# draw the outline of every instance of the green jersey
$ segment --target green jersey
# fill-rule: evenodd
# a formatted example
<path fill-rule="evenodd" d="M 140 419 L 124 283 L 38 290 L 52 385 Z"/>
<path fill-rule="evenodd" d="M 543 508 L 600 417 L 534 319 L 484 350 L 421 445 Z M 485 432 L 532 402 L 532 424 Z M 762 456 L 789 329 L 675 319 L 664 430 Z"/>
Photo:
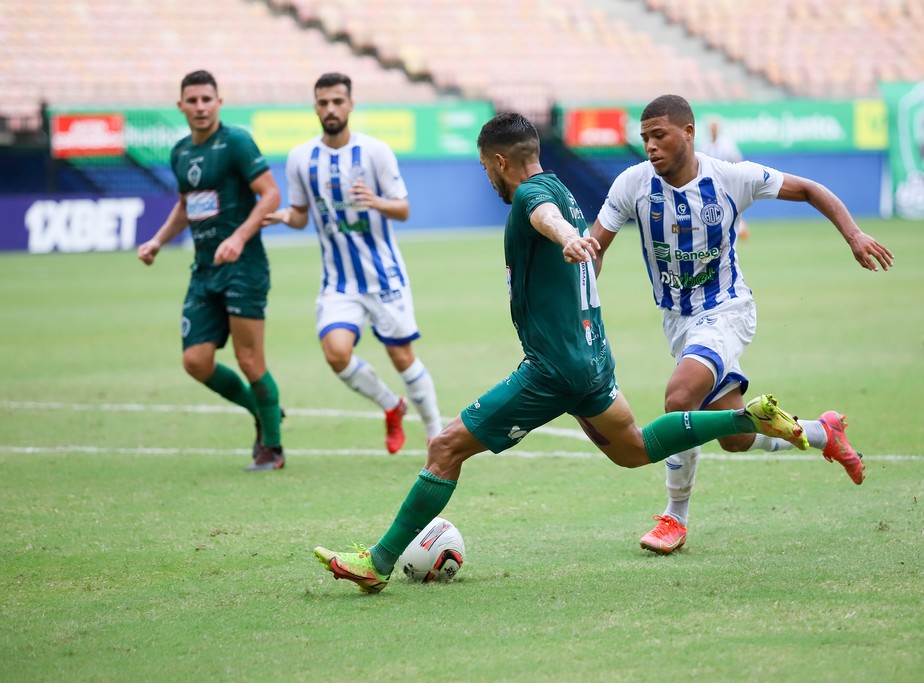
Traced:
<path fill-rule="evenodd" d="M 176 143 L 171 153 L 171 166 L 178 182 L 179 192 L 186 195 L 187 214 L 195 247 L 197 264 L 208 265 L 212 263 L 217 246 L 227 238 L 247 219 L 257 200 L 249 184 L 268 169 L 268 164 L 246 129 L 220 124 L 219 129 L 202 144 L 194 145 L 190 135 Z M 240 258 L 241 263 L 268 263 L 259 231 L 246 244 Z"/>
<path fill-rule="evenodd" d="M 561 247 L 538 232 L 530 223 L 530 215 L 541 204 L 551 201 L 574 227 L 576 234 L 585 234 L 587 230 L 583 215 L 571 193 L 553 173 L 545 172 L 531 177 L 517 188 L 506 223 L 504 241 L 512 319 L 529 363 L 538 373 L 566 391 L 578 393 L 597 388 L 613 379 L 614 362 L 605 333 L 592 263 L 570 264 L 564 261 Z"/>

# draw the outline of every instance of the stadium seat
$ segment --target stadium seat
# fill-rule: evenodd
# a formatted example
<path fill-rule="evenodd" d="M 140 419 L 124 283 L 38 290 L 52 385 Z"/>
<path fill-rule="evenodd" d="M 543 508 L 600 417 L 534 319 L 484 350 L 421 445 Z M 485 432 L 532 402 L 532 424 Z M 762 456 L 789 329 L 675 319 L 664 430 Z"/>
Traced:
<path fill-rule="evenodd" d="M 24 110 L 37 113 L 42 99 L 54 105 L 168 105 L 176 100 L 181 75 L 201 67 L 211 70 L 219 81 L 223 96 L 237 104 L 304 104 L 313 79 L 326 69 L 351 73 L 364 101 L 416 102 L 436 100 L 439 94 L 432 88 L 422 88 L 397 71 L 384 69 L 374 60 L 355 54 L 346 43 L 329 41 L 318 29 L 305 29 L 290 16 L 273 12 L 287 8 L 284 2 L 226 2 L 222 0 L 160 0 L 154 3 L 102 0 L 87 2 L 48 0 L 40 4 L 0 0 L 0 92 L 0 116 L 20 115 Z M 306 11 L 299 15 L 312 20 L 317 14 Z"/>
<path fill-rule="evenodd" d="M 924 79 L 924 52 L 920 47 L 920 36 L 924 34 L 924 4 L 917 0 L 777 0 L 772 3 L 725 0 L 686 0 L 682 3 L 663 0 L 646 0 L 648 8 L 685 27 L 689 32 L 702 38 L 706 44 L 725 53 L 728 58 L 741 63 L 773 84 L 783 85 L 795 96 L 838 98 L 877 96 L 877 81 Z M 869 64 L 869 54 L 877 56 L 875 66 Z"/>
<path fill-rule="evenodd" d="M 236 104 L 306 104 L 313 77 L 331 69 L 351 74 L 361 102 L 432 102 L 448 95 L 495 99 L 501 108 L 517 109 L 540 122 L 547 120 L 549 102 L 643 101 L 667 91 L 681 92 L 694 101 L 743 99 L 745 86 L 732 84 L 651 34 L 618 18 L 618 5 L 597 0 L 559 0 L 551 4 L 534 0 L 402 0 L 168 0 L 147 3 L 130 0 L 48 0 L 42 3 L 0 0 L 0 116 L 38 115 L 40 104 L 164 105 L 175 101 L 181 75 L 203 67 L 215 72 L 227 100 Z M 729 0 L 636 0 L 638 4 L 663 15 L 752 73 L 800 97 L 874 97 L 878 81 L 924 79 L 924 51 L 918 47 L 924 31 L 924 3 L 919 0 L 780 0 L 770 3 Z"/>

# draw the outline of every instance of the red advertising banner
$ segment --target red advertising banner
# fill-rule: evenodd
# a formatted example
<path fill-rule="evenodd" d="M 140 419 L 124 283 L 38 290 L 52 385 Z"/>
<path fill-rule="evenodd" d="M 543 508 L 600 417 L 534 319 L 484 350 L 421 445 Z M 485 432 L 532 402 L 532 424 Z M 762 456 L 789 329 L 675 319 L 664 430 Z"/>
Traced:
<path fill-rule="evenodd" d="M 591 109 L 568 109 L 565 122 L 564 139 L 567 145 L 573 147 L 620 146 L 626 144 L 626 132 L 628 116 L 626 110 L 614 108 L 595 108 Z"/>
<path fill-rule="evenodd" d="M 118 156 L 125 153 L 125 119 L 123 114 L 59 114 L 53 116 L 51 122 L 51 141 L 52 157 L 57 158 L 96 157 Z"/>

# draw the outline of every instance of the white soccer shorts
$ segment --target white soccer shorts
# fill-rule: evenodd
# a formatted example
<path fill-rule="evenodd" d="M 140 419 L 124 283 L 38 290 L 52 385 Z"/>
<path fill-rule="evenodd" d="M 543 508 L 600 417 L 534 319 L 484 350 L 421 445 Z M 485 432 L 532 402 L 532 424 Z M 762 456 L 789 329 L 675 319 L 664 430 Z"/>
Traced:
<path fill-rule="evenodd" d="M 372 332 L 385 345 L 402 345 L 412 341 L 420 336 L 415 318 L 413 301 L 410 288 L 405 286 L 394 290 L 363 294 L 321 293 L 316 300 L 316 328 L 319 338 L 323 338 L 330 330 L 340 328 L 349 329 L 355 333 L 358 341 L 367 322 L 371 322 Z"/>
<path fill-rule="evenodd" d="M 698 315 L 684 317 L 675 312 L 663 311 L 663 330 L 673 357 L 678 362 L 685 357 L 691 357 L 701 362 L 712 371 L 715 379 L 714 390 L 707 399 L 705 406 L 742 384 L 746 387 L 748 381 L 741 371 L 740 359 L 746 348 L 753 339 L 757 325 L 756 305 L 752 299 L 743 300 L 734 299 L 713 310 L 703 312 Z"/>

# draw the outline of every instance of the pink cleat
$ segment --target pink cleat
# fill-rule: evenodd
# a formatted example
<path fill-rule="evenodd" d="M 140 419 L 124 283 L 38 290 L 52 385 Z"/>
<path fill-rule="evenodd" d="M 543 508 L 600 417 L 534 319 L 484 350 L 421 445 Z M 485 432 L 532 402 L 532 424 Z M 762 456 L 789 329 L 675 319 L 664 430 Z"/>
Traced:
<path fill-rule="evenodd" d="M 854 483 L 858 485 L 862 484 L 865 478 L 865 465 L 862 460 L 862 455 L 856 452 L 849 443 L 846 436 L 845 429 L 848 425 L 845 416 L 834 411 L 828 411 L 819 416 L 819 421 L 824 427 L 828 441 L 822 453 L 829 462 L 836 461 L 843 466 Z"/>
<path fill-rule="evenodd" d="M 660 554 L 668 554 L 683 546 L 686 539 L 687 529 L 670 516 L 656 516 L 652 517 L 658 522 L 655 528 L 640 539 L 641 548 Z"/>

